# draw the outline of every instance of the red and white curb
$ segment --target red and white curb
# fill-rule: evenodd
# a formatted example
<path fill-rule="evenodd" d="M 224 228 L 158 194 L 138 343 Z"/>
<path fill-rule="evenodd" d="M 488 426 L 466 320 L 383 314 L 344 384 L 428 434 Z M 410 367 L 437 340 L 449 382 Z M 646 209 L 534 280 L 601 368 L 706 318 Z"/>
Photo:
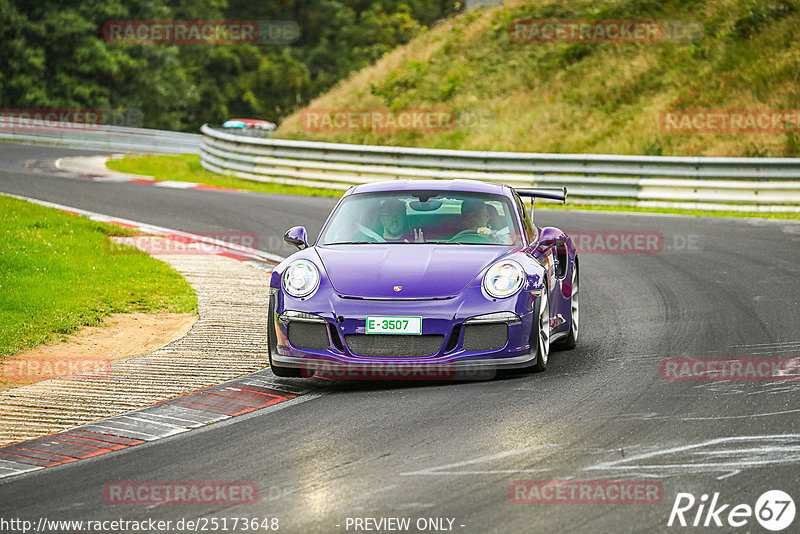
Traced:
<path fill-rule="evenodd" d="M 301 384 L 286 384 L 277 380 L 268 368 L 224 383 L 199 390 L 131 412 L 108 418 L 41 438 L 0 447 L 0 479 L 33 471 L 56 466 L 109 453 L 182 433 L 217 422 L 266 408 L 279 409 L 317 397 L 312 388 Z"/>
<path fill-rule="evenodd" d="M 317 397 L 312 386 L 276 378 L 268 368 L 226 382 L 197 390 L 127 413 L 111 417 L 51 435 L 0 447 L 0 478 L 8 477 L 101 455 L 178 434 L 213 423 L 263 409 L 278 409 Z M 3 195 L 90 218 L 95 221 L 120 225 L 153 235 L 164 236 L 187 244 L 213 245 L 214 253 L 270 270 L 275 263 L 282 261 L 282 257 L 241 245 L 222 241 L 204 236 L 110 216 L 76 208 L 16 195 L 1 193 Z"/>
<path fill-rule="evenodd" d="M 124 156 L 123 154 L 112 154 L 104 156 L 91 156 L 63 157 L 56 160 L 53 164 L 56 170 L 92 181 L 103 182 L 126 183 L 142 184 L 175 189 L 193 189 L 238 192 L 250 192 L 240 189 L 220 187 L 191 182 L 168 180 L 155 180 L 151 177 L 124 173 L 108 169 L 105 163 L 111 159 L 118 159 Z"/>

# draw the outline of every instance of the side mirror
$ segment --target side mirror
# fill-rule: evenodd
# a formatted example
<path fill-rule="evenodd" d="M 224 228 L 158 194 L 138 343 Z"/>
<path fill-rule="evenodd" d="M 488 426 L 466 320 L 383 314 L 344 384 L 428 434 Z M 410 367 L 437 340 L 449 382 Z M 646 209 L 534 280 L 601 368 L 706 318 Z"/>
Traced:
<path fill-rule="evenodd" d="M 307 238 L 307 233 L 305 227 L 301 226 L 296 226 L 289 229 L 284 236 L 284 241 L 289 244 L 295 246 L 299 249 L 302 250 L 308 247 Z"/>
<path fill-rule="evenodd" d="M 543 252 L 552 247 L 566 243 L 567 236 L 559 229 L 552 227 L 546 227 L 542 229 L 539 238 L 539 242 L 536 248 L 540 251 Z"/>

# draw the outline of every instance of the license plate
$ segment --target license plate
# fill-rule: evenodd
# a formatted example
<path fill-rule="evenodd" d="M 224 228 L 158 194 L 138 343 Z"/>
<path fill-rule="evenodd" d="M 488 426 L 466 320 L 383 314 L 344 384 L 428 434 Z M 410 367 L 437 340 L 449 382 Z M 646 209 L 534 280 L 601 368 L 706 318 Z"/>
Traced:
<path fill-rule="evenodd" d="M 388 316 L 368 316 L 366 319 L 366 334 L 408 334 L 421 335 L 421 317 Z"/>

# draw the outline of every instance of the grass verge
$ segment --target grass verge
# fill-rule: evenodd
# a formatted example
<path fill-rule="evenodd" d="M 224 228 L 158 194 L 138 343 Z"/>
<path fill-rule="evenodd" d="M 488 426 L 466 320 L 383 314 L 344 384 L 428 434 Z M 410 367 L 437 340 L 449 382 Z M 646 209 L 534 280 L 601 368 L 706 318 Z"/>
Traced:
<path fill-rule="evenodd" d="M 277 134 L 281 138 L 345 143 L 455 149 L 553 153 L 701 156 L 800 157 L 800 131 L 777 118 L 782 127 L 767 128 L 722 126 L 675 128 L 663 120 L 667 112 L 726 110 L 770 111 L 797 110 L 799 93 L 800 49 L 796 36 L 800 22 L 800 0 L 753 1 L 639 0 L 506 0 L 500 5 L 475 9 L 442 22 L 353 75 L 281 121 Z M 520 29 L 533 28 L 521 21 L 587 20 L 663 21 L 663 40 L 631 42 L 610 38 L 604 43 L 518 39 Z M 445 111 L 453 119 L 444 127 L 366 126 L 362 128 L 327 121 L 309 122 L 306 112 L 316 109 L 318 117 L 333 118 L 333 111 L 427 110 Z"/>
<path fill-rule="evenodd" d="M 154 177 L 157 180 L 169 180 L 200 183 L 217 187 L 233 188 L 265 193 L 290 194 L 313 196 L 319 196 L 340 197 L 344 191 L 338 190 L 252 181 L 234 177 L 213 173 L 201 167 L 199 155 L 181 155 L 149 156 L 127 156 L 121 159 L 112 159 L 107 162 L 107 167 L 115 171 Z"/>
<path fill-rule="evenodd" d="M 105 317 L 113 313 L 160 311 L 182 313 L 197 313 L 197 299 L 194 291 L 183 277 L 167 265 L 132 247 L 126 247 L 130 253 L 110 253 L 108 245 L 111 236 L 131 235 L 129 230 L 5 196 L 0 196 L 0 358 L 74 332 L 82 326 L 100 324 Z"/>

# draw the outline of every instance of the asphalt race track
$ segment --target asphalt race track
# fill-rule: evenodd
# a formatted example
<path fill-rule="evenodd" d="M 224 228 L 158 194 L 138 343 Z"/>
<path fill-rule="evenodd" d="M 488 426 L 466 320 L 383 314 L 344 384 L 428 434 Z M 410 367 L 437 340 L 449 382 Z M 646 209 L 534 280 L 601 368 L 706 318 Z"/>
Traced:
<path fill-rule="evenodd" d="M 131 449 L 0 481 L 0 518 L 96 520 L 121 519 L 278 518 L 281 532 L 356 532 L 374 524 L 362 521 L 357 531 L 355 518 L 410 518 L 411 532 L 436 531 L 431 525 L 466 533 L 509 532 L 767 532 L 752 515 L 738 530 L 728 523 L 728 512 L 739 503 L 752 507 L 767 490 L 784 490 L 800 505 L 800 380 L 672 381 L 661 376 L 663 358 L 800 358 L 800 224 L 793 222 L 543 211 L 535 216 L 538 226 L 553 225 L 589 237 L 594 250 L 581 254 L 581 335 L 576 350 L 553 353 L 546 373 L 505 377 L 489 382 L 443 383 L 319 382 L 321 396 L 277 410 L 268 409 Z M 192 232 L 228 230 L 256 232 L 263 250 L 287 256 L 293 250 L 280 240 L 287 227 L 303 223 L 315 237 L 335 200 L 262 194 L 168 189 L 146 185 L 92 182 L 34 171 L 24 163 L 81 153 L 66 149 L 0 144 L 0 190 L 107 214 Z M 120 481 L 245 481 L 259 486 L 259 501 L 249 505 L 126 506 L 105 504 L 104 485 Z M 510 484 L 523 481 L 648 481 L 664 488 L 659 503 L 511 502 Z M 719 516 L 721 528 L 703 510 L 698 523 L 710 520 L 710 528 L 667 526 L 678 493 L 691 493 L 698 502 L 684 514 L 688 523 L 694 522 L 703 493 L 729 506 Z M 658 249 L 623 254 L 596 249 L 598 234 L 606 246 L 615 242 L 607 237 L 632 231 L 661 236 Z M 800 532 L 800 516 L 784 532 Z"/>

